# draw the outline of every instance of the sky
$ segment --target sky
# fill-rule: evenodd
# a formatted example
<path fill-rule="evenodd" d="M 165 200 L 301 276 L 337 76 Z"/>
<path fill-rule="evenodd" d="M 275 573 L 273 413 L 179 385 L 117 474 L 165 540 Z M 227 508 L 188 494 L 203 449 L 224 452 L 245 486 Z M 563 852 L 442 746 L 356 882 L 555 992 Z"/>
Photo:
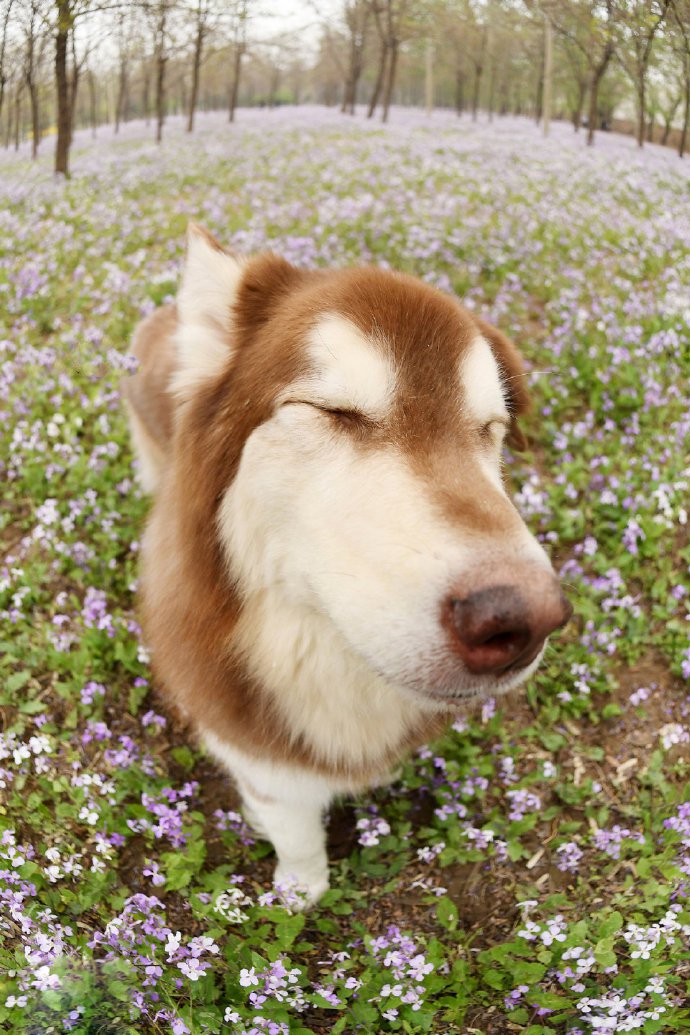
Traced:
<path fill-rule="evenodd" d="M 325 20 L 333 20 L 342 5 L 338 0 L 259 0 L 257 7 L 262 13 L 252 19 L 252 36 L 264 40 L 283 33 L 299 34 L 305 42 L 315 47 L 320 34 L 320 24 Z"/>

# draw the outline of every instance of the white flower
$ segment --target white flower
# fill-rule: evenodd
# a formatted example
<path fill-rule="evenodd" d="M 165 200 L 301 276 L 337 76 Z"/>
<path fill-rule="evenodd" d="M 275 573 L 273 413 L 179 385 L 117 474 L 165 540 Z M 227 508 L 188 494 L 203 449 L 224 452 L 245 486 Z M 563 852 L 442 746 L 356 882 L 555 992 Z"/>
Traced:
<path fill-rule="evenodd" d="M 169 934 L 166 942 L 165 951 L 169 959 L 169 961 L 179 948 L 182 938 L 181 932 L 178 931 L 174 934 Z"/>
<path fill-rule="evenodd" d="M 257 978 L 254 966 L 250 969 L 242 968 L 240 972 L 239 981 L 240 985 L 244 987 L 248 987 L 259 984 L 258 976 Z"/>
<path fill-rule="evenodd" d="M 205 971 L 202 963 L 195 957 L 185 960 L 183 960 L 177 964 L 179 970 L 188 977 L 191 981 L 195 981 L 202 977 Z"/>
<path fill-rule="evenodd" d="M 16 1006 L 22 1008 L 26 1005 L 28 998 L 25 994 L 18 997 L 13 996 L 15 995 L 10 995 L 5 1002 L 5 1007 L 11 1009 Z"/>

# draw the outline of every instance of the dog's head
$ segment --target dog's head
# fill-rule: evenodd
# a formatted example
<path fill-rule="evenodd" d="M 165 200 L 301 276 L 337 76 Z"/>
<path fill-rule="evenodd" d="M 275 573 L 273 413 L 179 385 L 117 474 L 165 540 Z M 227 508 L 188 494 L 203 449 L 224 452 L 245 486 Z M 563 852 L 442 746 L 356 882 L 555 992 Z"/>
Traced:
<path fill-rule="evenodd" d="M 272 254 L 242 261 L 226 253 L 209 235 L 192 227 L 179 301 L 179 367 L 173 384 L 180 408 L 175 445 L 180 491 L 200 493 L 189 518 L 200 543 L 211 544 L 216 528 L 241 603 L 263 593 L 278 594 L 286 609 L 323 615 L 353 652 L 386 681 L 424 701 L 450 704 L 517 686 L 536 668 L 548 635 L 566 622 L 569 612 L 546 554 L 528 531 L 506 493 L 500 471 L 503 444 L 521 445 L 518 419 L 529 403 L 520 355 L 508 339 L 446 295 L 410 277 L 372 269 L 304 273 Z"/>

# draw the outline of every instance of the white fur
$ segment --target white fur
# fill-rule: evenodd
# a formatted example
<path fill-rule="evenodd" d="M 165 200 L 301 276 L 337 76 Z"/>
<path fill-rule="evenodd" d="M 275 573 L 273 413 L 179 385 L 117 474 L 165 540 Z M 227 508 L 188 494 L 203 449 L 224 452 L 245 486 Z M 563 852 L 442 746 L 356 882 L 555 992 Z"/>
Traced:
<path fill-rule="evenodd" d="M 242 263 L 234 257 L 211 246 L 203 234 L 191 226 L 188 233 L 187 254 L 181 285 L 177 298 L 179 325 L 176 336 L 179 364 L 172 383 L 172 390 L 180 397 L 189 397 L 200 383 L 219 374 L 231 360 L 232 308 L 242 276 Z"/>
<path fill-rule="evenodd" d="M 243 799 L 245 817 L 258 833 L 267 837 L 274 846 L 278 860 L 274 878 L 279 887 L 295 882 L 306 890 L 307 904 L 317 900 L 328 888 L 328 865 L 325 842 L 324 814 L 335 795 L 344 791 L 345 787 L 296 768 L 253 758 L 222 741 L 211 731 L 205 730 L 202 735 L 208 749 L 231 773 L 235 779 Z"/>
<path fill-rule="evenodd" d="M 521 681 L 520 675 L 505 679 L 471 676 L 449 647 L 440 619 L 441 604 L 469 567 L 496 559 L 496 544 L 479 533 L 463 533 L 441 517 L 429 498 L 428 487 L 414 475 L 402 457 L 392 449 L 362 454 L 345 435 L 333 435 L 326 417 L 309 406 L 288 405 L 253 433 L 245 447 L 239 469 L 220 506 L 219 528 L 228 563 L 243 596 L 243 612 L 232 644 L 273 699 L 296 738 L 301 736 L 324 761 L 376 767 L 423 715 L 438 707 L 441 692 L 458 699 L 505 691 Z M 515 537 L 499 547 L 519 560 L 549 565 L 542 550 L 517 521 Z M 495 494 L 497 506 L 513 507 L 503 493 Z M 478 464 L 472 482 L 481 486 L 483 471 Z"/>
<path fill-rule="evenodd" d="M 335 409 L 356 410 L 374 419 L 383 419 L 391 406 L 395 390 L 395 372 L 389 358 L 377 343 L 363 334 L 351 321 L 340 315 L 333 313 L 322 317 L 308 336 L 307 347 L 312 364 L 312 371 L 308 377 L 292 386 L 289 391 L 290 398 L 300 398 Z"/>
<path fill-rule="evenodd" d="M 500 453 L 509 422 L 509 417 L 499 367 L 493 352 L 484 338 L 479 335 L 471 344 L 460 365 L 460 378 L 464 410 L 479 429 L 488 428 L 490 439 L 489 448 L 478 452 L 478 460 L 485 474 L 499 491 L 506 495 L 501 474 Z"/>
<path fill-rule="evenodd" d="M 463 395 L 463 407 L 479 425 L 484 425 L 494 420 L 509 420 L 499 367 L 492 349 L 483 337 L 479 336 L 472 343 L 461 361 L 460 374 L 460 382 Z"/>

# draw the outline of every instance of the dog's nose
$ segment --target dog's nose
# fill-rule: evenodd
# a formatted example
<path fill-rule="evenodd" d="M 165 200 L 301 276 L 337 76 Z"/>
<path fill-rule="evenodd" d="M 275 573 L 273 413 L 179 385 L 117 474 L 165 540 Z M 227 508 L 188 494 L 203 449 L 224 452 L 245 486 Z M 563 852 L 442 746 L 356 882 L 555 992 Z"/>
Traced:
<path fill-rule="evenodd" d="M 535 587 L 528 593 L 513 585 L 497 585 L 475 591 L 461 599 L 454 597 L 449 598 L 450 624 L 457 648 L 468 670 L 475 674 L 489 674 L 524 667 L 536 658 L 549 634 L 566 623 L 572 614 L 572 609 L 554 579 L 554 583 L 540 589 Z"/>

